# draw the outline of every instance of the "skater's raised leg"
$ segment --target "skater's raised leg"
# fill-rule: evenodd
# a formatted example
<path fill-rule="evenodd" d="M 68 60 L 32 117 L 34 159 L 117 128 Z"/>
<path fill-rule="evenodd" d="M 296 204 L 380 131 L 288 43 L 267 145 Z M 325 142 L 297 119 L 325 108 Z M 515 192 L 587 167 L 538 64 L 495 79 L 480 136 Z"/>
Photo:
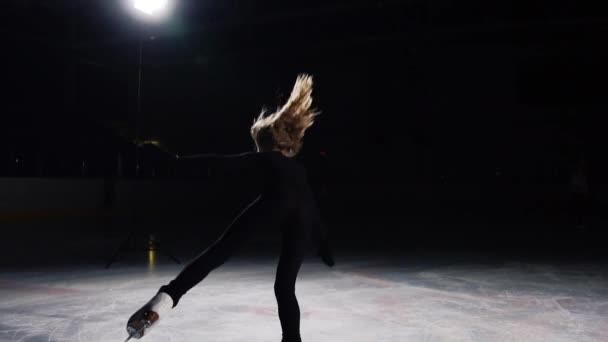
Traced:
<path fill-rule="evenodd" d="M 170 295 L 173 300 L 175 307 L 183 295 L 193 287 L 203 280 L 209 273 L 227 261 L 237 249 L 243 246 L 257 230 L 264 226 L 278 225 L 281 219 L 280 212 L 276 210 L 276 204 L 269 201 L 260 196 L 244 210 L 240 214 L 217 241 L 192 261 L 179 273 L 177 277 L 168 284 L 161 287 L 159 292 L 164 292 Z"/>
<path fill-rule="evenodd" d="M 280 215 L 275 211 L 270 210 L 275 203 L 265 201 L 261 195 L 247 207 L 232 223 L 219 239 L 211 246 L 192 261 L 179 273 L 177 277 L 168 284 L 161 287 L 155 297 L 132 316 L 127 323 L 127 330 L 130 336 L 139 338 L 145 334 L 148 329 L 168 311 L 177 305 L 181 297 L 189 290 L 204 279 L 211 271 L 221 265 L 240 247 L 246 243 L 258 227 L 278 222 Z M 158 311 L 153 309 L 159 307 Z"/>

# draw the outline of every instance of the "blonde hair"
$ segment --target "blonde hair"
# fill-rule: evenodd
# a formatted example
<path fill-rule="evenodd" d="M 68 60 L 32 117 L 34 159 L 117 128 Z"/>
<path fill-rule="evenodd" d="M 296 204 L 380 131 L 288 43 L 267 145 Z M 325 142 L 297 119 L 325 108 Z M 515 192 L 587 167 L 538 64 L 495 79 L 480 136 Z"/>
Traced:
<path fill-rule="evenodd" d="M 290 96 L 286 103 L 274 113 L 267 116 L 264 109 L 255 120 L 250 130 L 252 137 L 260 149 L 269 150 L 278 150 L 285 155 L 289 157 L 295 156 L 301 149 L 305 132 L 314 122 L 314 117 L 320 114 L 317 110 L 311 109 L 312 101 L 312 93 L 313 81 L 312 76 L 305 74 L 300 74 L 297 78 Z"/>

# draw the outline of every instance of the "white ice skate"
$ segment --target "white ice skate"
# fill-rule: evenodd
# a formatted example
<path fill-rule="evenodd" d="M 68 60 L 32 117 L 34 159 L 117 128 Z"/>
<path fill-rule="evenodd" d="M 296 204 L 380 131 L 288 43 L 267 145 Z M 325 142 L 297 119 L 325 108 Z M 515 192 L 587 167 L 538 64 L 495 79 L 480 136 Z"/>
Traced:
<path fill-rule="evenodd" d="M 135 313 L 131 317 L 128 321 L 126 328 L 129 336 L 125 342 L 133 338 L 139 339 L 145 335 L 155 324 L 161 317 L 165 317 L 166 313 L 172 309 L 173 305 L 173 300 L 169 295 L 163 292 L 158 292 L 152 299 Z"/>

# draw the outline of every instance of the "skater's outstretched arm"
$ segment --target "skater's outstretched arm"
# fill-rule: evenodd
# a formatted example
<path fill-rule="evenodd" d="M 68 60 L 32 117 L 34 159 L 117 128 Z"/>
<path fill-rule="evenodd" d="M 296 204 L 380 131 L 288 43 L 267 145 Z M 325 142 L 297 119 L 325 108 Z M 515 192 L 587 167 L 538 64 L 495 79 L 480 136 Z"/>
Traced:
<path fill-rule="evenodd" d="M 174 160 L 174 168 L 176 175 L 188 177 L 207 177 L 209 172 L 215 174 L 236 175 L 253 179 L 263 176 L 264 160 L 262 153 L 254 152 L 245 152 L 247 153 L 225 155 L 212 153 L 181 156 L 176 156 Z"/>

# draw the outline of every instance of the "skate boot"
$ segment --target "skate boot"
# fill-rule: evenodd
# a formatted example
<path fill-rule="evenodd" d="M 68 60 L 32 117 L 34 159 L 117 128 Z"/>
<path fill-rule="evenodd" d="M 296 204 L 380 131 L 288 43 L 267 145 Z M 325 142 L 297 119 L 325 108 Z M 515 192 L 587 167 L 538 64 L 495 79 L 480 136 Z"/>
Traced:
<path fill-rule="evenodd" d="M 156 323 L 160 318 L 165 316 L 168 311 L 173 307 L 173 300 L 169 295 L 163 292 L 158 292 L 154 297 L 134 314 L 131 317 L 128 321 L 126 329 L 129 335 L 127 341 L 131 338 L 139 339 L 148 333 L 148 332 Z"/>

